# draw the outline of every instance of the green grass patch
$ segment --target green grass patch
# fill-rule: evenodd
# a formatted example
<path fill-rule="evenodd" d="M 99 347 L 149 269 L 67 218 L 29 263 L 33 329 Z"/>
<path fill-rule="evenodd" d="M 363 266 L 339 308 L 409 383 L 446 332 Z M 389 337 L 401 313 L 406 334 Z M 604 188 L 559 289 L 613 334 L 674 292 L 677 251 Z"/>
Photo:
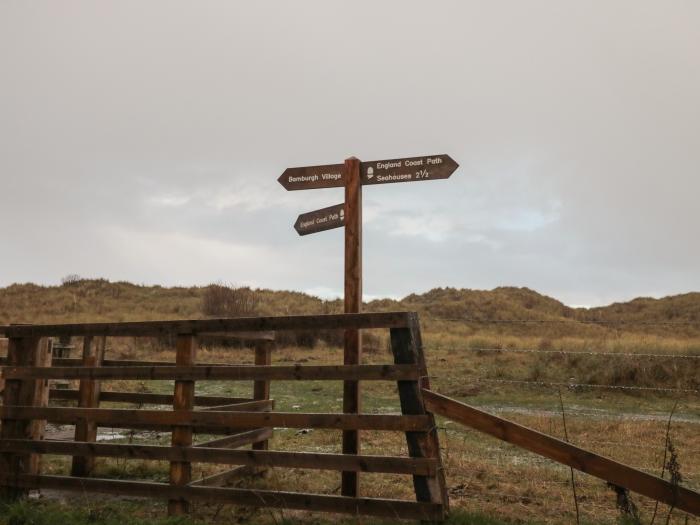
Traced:
<path fill-rule="evenodd" d="M 186 518 L 165 518 L 139 517 L 140 512 L 136 505 L 125 503 L 112 503 L 91 507 L 84 505 L 80 507 L 69 506 L 54 502 L 41 502 L 24 501 L 6 505 L 0 505 L 0 524 L 5 525 L 144 525 L 201 525 L 203 522 Z"/>
<path fill-rule="evenodd" d="M 0 506 L 0 524 L 5 525 L 170 525 L 203 525 L 205 521 L 189 518 L 156 518 L 143 515 L 142 504 L 129 502 L 102 503 L 89 508 L 86 504 L 79 507 L 55 502 L 24 501 Z M 507 522 L 480 514 L 466 512 L 457 510 L 446 520 L 445 525 L 505 525 Z M 313 523 L 314 525 L 349 524 L 359 522 L 354 518 L 342 517 L 335 519 L 329 518 L 301 519 L 280 518 L 274 521 L 277 525 L 299 525 Z M 390 525 L 409 522 L 399 522 L 391 520 L 361 519 L 364 525 Z M 239 523 L 256 523 L 259 516 L 253 516 L 249 520 L 239 521 Z"/>

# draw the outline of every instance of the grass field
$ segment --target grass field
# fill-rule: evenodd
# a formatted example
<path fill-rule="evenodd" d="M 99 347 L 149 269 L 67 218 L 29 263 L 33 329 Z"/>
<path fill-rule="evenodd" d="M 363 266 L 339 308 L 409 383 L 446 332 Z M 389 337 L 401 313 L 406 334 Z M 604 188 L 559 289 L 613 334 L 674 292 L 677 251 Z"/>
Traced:
<path fill-rule="evenodd" d="M 440 438 L 453 508 L 514 522 L 571 523 L 574 518 L 569 469 L 446 421 L 440 421 Z M 677 449 L 685 484 L 700 489 L 700 407 L 695 396 L 672 396 L 665 393 L 590 392 L 562 388 L 569 437 L 572 442 L 650 472 L 658 472 L 662 464 L 668 413 L 678 400 L 671 435 Z M 544 432 L 563 437 L 558 390 L 516 385 L 480 385 L 463 379 L 488 366 L 521 372 L 531 369 L 525 359 L 539 359 L 539 354 L 526 354 L 515 362 L 483 363 L 495 356 L 466 350 L 461 354 L 443 348 L 427 354 L 434 388 Z M 340 410 L 342 394 L 340 383 L 320 382 L 273 382 L 272 395 L 280 410 L 319 412 Z M 298 470 L 274 470 L 264 480 L 245 481 L 245 486 L 271 487 L 287 490 L 338 494 L 339 480 L 336 473 Z M 598 480 L 579 474 L 576 480 L 581 515 L 587 522 L 614 523 L 619 517 L 614 493 Z M 338 432 L 317 430 L 307 433 L 284 429 L 276 431 L 271 447 L 282 450 L 340 452 Z M 167 481 L 168 463 L 100 459 L 98 472 L 99 476 Z M 288 518 L 315 523 L 319 517 L 308 517 L 298 512 L 222 510 L 197 503 L 197 514 L 213 523 L 225 523 L 240 512 L 250 515 L 248 521 L 273 523 Z M 363 493 L 368 496 L 411 498 L 413 493 L 409 478 L 369 473 L 363 477 Z M 275 363 L 331 364 L 341 361 L 340 348 L 318 347 L 313 349 L 283 348 L 275 353 Z M 373 414 L 399 411 L 394 384 L 367 383 L 364 390 L 365 410 Z M 403 435 L 377 432 L 364 432 L 364 451 L 371 454 L 407 454 Z M 172 349 L 163 348 L 155 352 L 150 344 L 140 350 L 137 342 L 129 341 L 122 350 L 110 348 L 110 358 L 147 356 L 157 359 L 173 359 Z M 217 348 L 200 352 L 202 361 L 251 363 L 252 352 L 247 349 Z M 198 383 L 198 394 L 229 395 L 249 395 L 250 384 L 212 381 Z M 137 386 L 133 381 L 106 382 L 106 389 L 172 392 L 173 384 L 165 380 Z M 137 434 L 115 442 L 169 443 L 169 434 Z M 47 473 L 66 473 L 68 466 L 66 458 L 50 456 L 44 465 Z M 162 516 L 162 507 L 146 503 L 131 502 L 144 516 Z M 653 502 L 640 497 L 634 499 L 644 517 L 653 513 Z M 197 464 L 194 471 L 197 478 L 216 473 L 216 468 Z M 367 362 L 387 362 L 388 352 L 368 354 Z M 681 513 L 671 523 L 685 523 Z M 104 499 L 92 496 L 86 499 L 98 501 Z M 568 370 L 565 362 L 558 367 Z M 99 511 L 101 503 L 93 503 Z"/>
<path fill-rule="evenodd" d="M 669 434 L 676 451 L 684 485 L 700 491 L 700 337 L 693 327 L 664 325 L 619 329 L 566 321 L 532 326 L 514 326 L 446 320 L 431 309 L 423 313 L 423 338 L 433 389 L 563 439 L 562 404 L 570 442 L 658 475 L 663 465 L 669 414 L 675 408 Z M 569 469 L 450 422 L 439 420 L 439 431 L 452 508 L 451 523 L 571 523 L 576 521 Z M 0 509 L 0 520 L 13 525 L 55 523 L 139 524 L 144 523 L 344 523 L 352 520 L 294 511 L 273 511 L 195 504 L 196 521 L 154 521 L 165 514 L 163 503 L 130 499 L 115 500 L 95 495 L 70 496 L 48 493 L 40 500 Z M 273 382 L 272 393 L 279 410 L 312 412 L 337 411 L 343 406 L 341 384 L 333 382 Z M 598 480 L 578 473 L 575 480 L 581 523 L 615 523 L 629 519 L 617 508 L 615 492 Z M 274 469 L 265 478 L 241 480 L 242 486 L 338 494 L 340 477 L 333 472 Z M 271 448 L 283 450 L 340 452 L 339 432 L 317 430 L 306 433 L 282 429 L 275 432 Z M 342 349 L 321 339 L 313 345 L 284 344 L 274 352 L 273 363 L 341 364 Z M 167 463 L 101 459 L 97 471 L 100 476 L 166 481 L 168 473 Z M 174 353 L 167 341 L 110 339 L 108 358 L 174 359 Z M 361 480 L 364 496 L 412 498 L 410 477 L 366 473 Z M 363 392 L 364 410 L 372 414 L 399 411 L 395 384 L 366 383 Z M 370 454 L 407 454 L 404 436 L 383 432 L 363 432 L 363 451 Z M 252 353 L 248 348 L 201 348 L 198 361 L 252 363 Z M 197 394 L 250 395 L 251 384 L 213 381 L 197 383 Z M 172 393 L 172 382 L 106 381 L 104 389 Z M 387 363 L 390 359 L 386 334 L 378 331 L 367 340 L 365 359 L 369 363 Z M 42 321 L 53 321 L 62 316 L 54 311 L 61 293 L 60 286 L 52 300 L 32 299 L 44 309 L 36 315 Z M 114 442 L 169 443 L 170 434 L 142 433 L 122 436 Z M 649 523 L 654 510 L 654 502 L 632 494 L 642 524 Z M 46 473 L 66 473 L 67 458 L 48 456 L 44 466 Z M 698 519 L 674 511 L 669 523 L 700 523 Z M 195 466 L 195 478 L 215 473 L 217 467 Z M 655 523 L 665 523 L 669 509 L 661 504 Z M 531 317 L 546 316 L 553 305 L 545 301 L 545 310 L 532 311 Z M 10 304 L 0 293 L 6 323 Z M 116 303 L 100 315 L 111 319 Z M 23 313 L 32 300 L 18 302 Z M 89 311 L 89 305 L 79 303 L 79 309 Z"/>

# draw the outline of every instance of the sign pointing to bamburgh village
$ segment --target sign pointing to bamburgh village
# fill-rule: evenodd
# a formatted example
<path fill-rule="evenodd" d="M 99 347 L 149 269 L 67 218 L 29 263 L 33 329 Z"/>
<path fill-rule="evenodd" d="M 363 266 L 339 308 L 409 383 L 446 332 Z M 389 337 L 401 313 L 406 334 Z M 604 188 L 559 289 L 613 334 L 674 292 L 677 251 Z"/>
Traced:
<path fill-rule="evenodd" d="M 288 167 L 277 180 L 288 190 L 299 190 L 338 187 L 344 186 L 343 164 L 337 164 L 333 165 L 329 165 L 289 168 Z"/>
<path fill-rule="evenodd" d="M 361 184 L 365 185 L 428 180 L 449 178 L 459 166 L 448 154 L 436 155 L 365 162 L 360 162 L 360 170 Z M 344 164 L 327 165 L 289 168 L 285 170 L 278 180 L 287 190 L 298 190 L 328 188 L 345 186 L 345 175 L 343 170 Z"/>
<path fill-rule="evenodd" d="M 297 220 L 294 225 L 295 229 L 301 236 L 344 226 L 345 211 L 344 213 L 344 202 L 337 205 L 302 214 L 298 216 Z"/>

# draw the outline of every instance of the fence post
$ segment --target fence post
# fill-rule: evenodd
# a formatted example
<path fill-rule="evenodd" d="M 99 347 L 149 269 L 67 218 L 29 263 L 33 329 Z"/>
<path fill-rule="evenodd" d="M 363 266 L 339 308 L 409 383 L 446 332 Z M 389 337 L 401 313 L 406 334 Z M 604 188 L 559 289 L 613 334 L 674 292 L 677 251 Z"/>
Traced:
<path fill-rule="evenodd" d="M 87 367 L 97 367 L 102 365 L 106 344 L 106 336 L 97 337 L 87 336 L 83 338 L 83 345 L 82 366 Z M 98 408 L 101 386 L 99 380 L 82 379 L 79 385 L 79 408 Z M 97 441 L 97 424 L 93 421 L 82 419 L 75 424 L 75 441 L 92 442 Z M 95 461 L 94 456 L 74 456 L 72 463 L 71 475 L 82 477 L 91 475 L 94 469 Z"/>
<path fill-rule="evenodd" d="M 49 403 L 50 385 L 49 380 L 34 380 L 34 392 L 32 399 L 35 406 L 47 407 Z M 42 367 L 49 367 L 52 365 L 53 349 L 53 340 L 49 338 L 44 338 L 40 344 L 39 352 L 36 358 L 35 366 Z M 31 433 L 32 439 L 39 440 L 43 440 L 45 436 L 46 420 L 33 420 Z M 33 453 L 30 457 L 30 474 L 39 474 L 41 470 L 42 455 Z"/>
<path fill-rule="evenodd" d="M 410 457 L 424 457 L 438 459 L 438 473 L 433 477 L 414 475 L 413 478 L 417 501 L 439 503 L 443 505 L 444 513 L 448 510 L 449 501 L 441 458 L 438 435 L 434 416 L 426 411 L 420 388 L 429 388 L 428 374 L 423 351 L 419 324 L 416 314 L 411 314 L 410 326 L 406 328 L 392 328 L 390 332 L 392 349 L 395 364 L 417 364 L 421 374 L 421 381 L 397 381 L 401 406 L 403 415 L 429 415 L 431 419 L 431 430 L 427 432 L 406 432 L 406 440 Z"/>
<path fill-rule="evenodd" d="M 24 474 L 39 474 L 40 458 L 37 454 L 21 454 L 5 453 L 0 455 L 0 471 L 7 477 L 0 491 L 0 499 L 12 501 L 27 495 L 28 490 L 17 486 L 13 480 Z M 7 366 L 50 366 L 51 358 L 51 346 L 47 338 L 27 337 L 23 338 L 10 338 L 8 343 Z M 28 379 L 6 379 L 3 397 L 3 406 L 41 406 L 47 398 L 47 381 Z M 39 420 L 17 420 L 6 418 L 1 421 L 0 439 L 42 439 L 46 422 Z"/>
<path fill-rule="evenodd" d="M 176 366 L 194 366 L 196 358 L 196 348 L 197 344 L 195 336 L 188 334 L 182 334 L 177 336 L 176 349 Z M 195 395 L 195 382 L 187 380 L 175 380 L 173 410 L 193 410 Z M 192 470 L 190 462 L 172 461 L 170 465 L 170 485 L 185 486 L 191 482 Z M 171 443 L 173 447 L 190 447 L 193 442 L 193 431 L 191 426 L 175 426 L 173 429 Z M 173 516 L 187 514 L 189 510 L 189 501 L 182 499 L 173 499 L 168 501 L 168 515 Z"/>
<path fill-rule="evenodd" d="M 4 391 L 4 387 L 5 381 L 3 377 L 0 377 L 0 396 L 2 396 Z M 2 337 L 0 337 L 0 349 L 6 341 L 6 339 Z"/>
<path fill-rule="evenodd" d="M 263 340 L 256 343 L 255 352 L 255 365 L 260 366 L 267 366 L 271 365 L 272 341 Z M 254 391 L 253 396 L 254 400 L 270 400 L 270 380 L 256 380 L 254 383 Z M 269 446 L 268 440 L 254 443 L 252 447 L 255 450 L 267 450 Z"/>
<path fill-rule="evenodd" d="M 345 160 L 344 168 L 345 180 L 345 240 L 344 309 L 345 313 L 359 313 L 362 308 L 362 188 L 360 174 L 360 161 L 353 157 Z M 359 365 L 362 360 L 362 346 L 360 329 L 346 329 L 344 333 L 344 365 Z M 356 414 L 361 413 L 361 385 L 359 381 L 344 381 L 343 413 Z M 358 497 L 360 493 L 359 472 L 344 471 L 341 475 L 341 492 L 342 496 Z M 345 430 L 342 435 L 342 453 L 347 454 L 360 454 L 360 432 L 356 430 Z"/>

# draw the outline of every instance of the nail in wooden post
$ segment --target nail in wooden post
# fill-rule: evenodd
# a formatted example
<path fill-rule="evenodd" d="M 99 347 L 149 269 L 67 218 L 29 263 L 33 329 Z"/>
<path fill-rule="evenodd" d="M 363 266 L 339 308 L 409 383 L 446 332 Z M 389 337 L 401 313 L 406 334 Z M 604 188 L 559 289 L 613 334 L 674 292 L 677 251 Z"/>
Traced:
<path fill-rule="evenodd" d="M 345 160 L 344 168 L 345 172 L 345 262 L 344 299 L 345 313 L 360 313 L 362 304 L 362 189 L 360 177 L 360 162 L 355 156 Z M 361 334 L 359 330 L 346 330 L 344 340 L 344 365 L 352 365 L 361 364 Z M 344 381 L 343 413 L 361 413 L 360 385 L 358 381 Z M 341 492 L 343 496 L 359 497 L 359 476 L 357 472 L 342 472 Z M 360 454 L 360 435 L 358 430 L 343 431 L 342 450 L 344 454 Z"/>
<path fill-rule="evenodd" d="M 98 367 L 102 365 L 106 344 L 106 336 L 95 337 L 89 336 L 84 336 L 83 343 L 82 366 L 87 367 Z M 101 382 L 97 380 L 82 379 L 79 386 L 79 401 L 78 406 L 82 408 L 98 408 L 101 388 Z M 82 419 L 76 423 L 75 432 L 75 441 L 96 442 L 98 426 L 95 422 Z M 81 477 L 91 476 L 96 462 L 94 456 L 74 456 L 72 463 L 71 475 Z"/>
<path fill-rule="evenodd" d="M 269 341 L 260 341 L 256 343 L 255 354 L 255 365 L 262 366 L 267 366 L 271 365 L 271 357 L 272 343 Z M 253 396 L 254 400 L 266 400 L 270 399 L 270 380 L 256 380 L 254 383 L 254 389 Z M 268 450 L 268 441 L 266 440 L 256 443 L 251 447 L 255 450 Z"/>
<path fill-rule="evenodd" d="M 193 410 L 195 394 L 195 381 L 175 381 L 173 411 L 186 410 Z M 191 335 L 178 335 L 176 346 L 176 366 L 194 366 L 196 357 L 196 338 Z M 170 485 L 185 486 L 191 482 L 192 475 L 191 462 L 172 461 L 170 467 Z M 193 439 L 193 431 L 191 426 L 177 426 L 173 428 L 171 443 L 173 447 L 188 447 L 192 445 Z M 189 502 L 183 499 L 173 499 L 168 502 L 168 512 L 170 516 L 185 514 L 189 512 Z"/>

